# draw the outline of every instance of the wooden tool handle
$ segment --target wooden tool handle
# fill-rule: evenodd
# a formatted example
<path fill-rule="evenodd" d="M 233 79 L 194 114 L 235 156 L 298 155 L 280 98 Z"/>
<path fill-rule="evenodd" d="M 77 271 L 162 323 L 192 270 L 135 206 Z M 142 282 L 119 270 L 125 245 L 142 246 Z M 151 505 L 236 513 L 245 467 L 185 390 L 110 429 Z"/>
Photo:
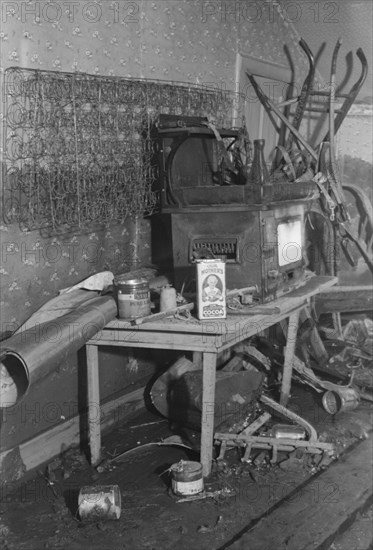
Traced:
<path fill-rule="evenodd" d="M 180 312 L 193 310 L 194 303 L 188 303 L 169 310 L 153 314 L 135 319 L 130 323 L 134 325 L 139 325 L 148 322 L 150 322 L 161 319 L 168 316 L 173 315 Z"/>

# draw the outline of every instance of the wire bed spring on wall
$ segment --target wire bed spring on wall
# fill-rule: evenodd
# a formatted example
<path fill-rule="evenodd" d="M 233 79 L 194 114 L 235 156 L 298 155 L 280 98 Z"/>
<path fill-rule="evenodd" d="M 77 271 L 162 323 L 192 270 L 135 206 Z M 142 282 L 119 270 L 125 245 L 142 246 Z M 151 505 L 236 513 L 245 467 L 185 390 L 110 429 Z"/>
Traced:
<path fill-rule="evenodd" d="M 105 225 L 152 213 L 156 207 L 157 199 L 151 188 L 157 172 L 153 162 L 154 148 L 150 130 L 160 113 L 199 116 L 207 116 L 222 126 L 227 125 L 231 104 L 230 94 L 214 89 L 182 84 L 89 75 L 80 73 L 67 73 L 15 68 L 9 68 L 5 73 L 4 85 L 6 106 L 5 113 L 3 167 L 4 173 L 3 207 L 5 223 L 18 223 L 24 230 L 43 229 L 83 228 L 99 224 Z"/>

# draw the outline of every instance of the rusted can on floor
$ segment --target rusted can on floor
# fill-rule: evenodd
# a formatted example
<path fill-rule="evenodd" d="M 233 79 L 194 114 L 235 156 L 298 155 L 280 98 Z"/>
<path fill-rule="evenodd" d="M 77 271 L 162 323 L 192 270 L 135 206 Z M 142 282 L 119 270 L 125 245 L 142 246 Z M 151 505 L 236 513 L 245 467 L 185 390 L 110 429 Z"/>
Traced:
<path fill-rule="evenodd" d="M 78 500 L 78 511 L 81 520 L 116 520 L 120 518 L 121 512 L 121 493 L 118 485 L 99 486 L 85 486 L 80 489 Z"/>
<path fill-rule="evenodd" d="M 118 315 L 120 319 L 130 320 L 150 315 L 151 311 L 150 294 L 148 279 L 143 278 L 126 280 L 121 278 L 113 279 L 117 293 L 118 311 Z"/>
<path fill-rule="evenodd" d="M 201 493 L 204 489 L 201 463 L 193 461 L 188 461 L 180 460 L 179 462 L 172 465 L 170 469 L 172 477 L 172 490 L 174 494 L 181 496 L 188 496 Z"/>
<path fill-rule="evenodd" d="M 322 401 L 324 408 L 328 413 L 333 415 L 350 410 L 354 410 L 359 405 L 360 399 L 359 393 L 354 389 L 350 387 L 341 387 L 335 390 L 329 390 L 325 392 L 322 398 Z"/>

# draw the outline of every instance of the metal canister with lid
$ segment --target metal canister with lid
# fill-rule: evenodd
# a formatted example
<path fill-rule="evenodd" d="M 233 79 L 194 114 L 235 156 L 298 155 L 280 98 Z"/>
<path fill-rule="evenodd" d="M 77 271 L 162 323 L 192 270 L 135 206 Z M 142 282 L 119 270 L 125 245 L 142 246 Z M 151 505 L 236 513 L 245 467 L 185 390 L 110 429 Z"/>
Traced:
<path fill-rule="evenodd" d="M 150 293 L 148 280 L 144 278 L 132 279 L 127 279 L 119 277 L 113 281 L 117 291 L 118 311 L 118 315 L 120 319 L 130 320 L 145 316 L 150 315 L 151 311 Z"/>
<path fill-rule="evenodd" d="M 173 464 L 170 468 L 172 475 L 172 490 L 174 494 L 181 496 L 191 496 L 202 492 L 204 488 L 201 463 L 198 462 L 181 460 L 177 463 Z"/>

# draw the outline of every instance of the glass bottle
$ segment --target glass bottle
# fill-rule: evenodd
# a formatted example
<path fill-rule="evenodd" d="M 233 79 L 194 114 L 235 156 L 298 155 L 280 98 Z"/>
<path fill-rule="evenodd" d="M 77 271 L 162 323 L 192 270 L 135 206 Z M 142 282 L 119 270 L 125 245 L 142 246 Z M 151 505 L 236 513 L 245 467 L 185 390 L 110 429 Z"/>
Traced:
<path fill-rule="evenodd" d="M 253 141 L 254 147 L 253 160 L 249 179 L 252 184 L 261 186 L 269 182 L 269 173 L 265 162 L 264 153 L 265 139 L 258 139 Z"/>

